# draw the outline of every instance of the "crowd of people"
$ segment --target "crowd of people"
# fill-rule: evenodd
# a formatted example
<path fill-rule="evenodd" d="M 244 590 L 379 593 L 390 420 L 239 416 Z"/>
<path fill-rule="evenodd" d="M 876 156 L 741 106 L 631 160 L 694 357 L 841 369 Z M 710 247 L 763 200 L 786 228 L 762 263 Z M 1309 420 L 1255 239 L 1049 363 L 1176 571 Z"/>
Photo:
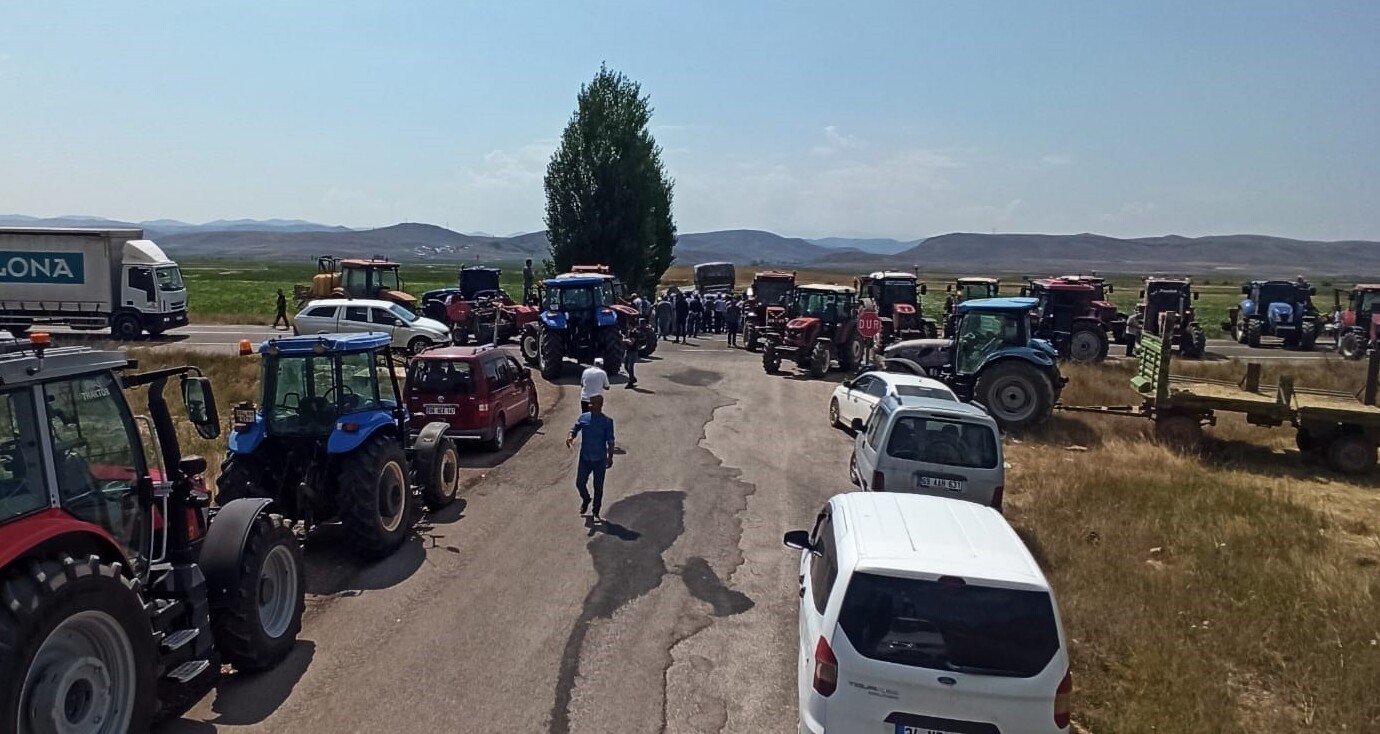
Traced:
<path fill-rule="evenodd" d="M 704 334 L 727 334 L 728 346 L 736 346 L 742 315 L 743 297 L 730 294 L 704 294 L 674 290 L 663 294 L 652 307 L 658 337 L 664 341 L 683 343 L 688 339 L 695 339 Z"/>

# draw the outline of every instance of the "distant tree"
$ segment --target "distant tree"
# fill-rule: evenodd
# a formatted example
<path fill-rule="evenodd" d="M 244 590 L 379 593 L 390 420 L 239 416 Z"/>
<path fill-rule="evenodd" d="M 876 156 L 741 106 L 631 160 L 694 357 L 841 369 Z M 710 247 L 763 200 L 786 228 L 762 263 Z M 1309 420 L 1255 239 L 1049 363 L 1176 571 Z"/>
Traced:
<path fill-rule="evenodd" d="M 637 83 L 603 65 L 590 83 L 583 85 L 577 99 L 577 106 L 548 165 L 544 184 L 547 200 L 545 220 L 550 247 L 550 267 L 559 273 L 576 264 L 608 264 L 633 292 L 650 292 L 673 262 L 676 229 L 672 213 L 672 180 L 667 176 L 661 161 L 661 150 L 648 129 L 652 109 Z"/>

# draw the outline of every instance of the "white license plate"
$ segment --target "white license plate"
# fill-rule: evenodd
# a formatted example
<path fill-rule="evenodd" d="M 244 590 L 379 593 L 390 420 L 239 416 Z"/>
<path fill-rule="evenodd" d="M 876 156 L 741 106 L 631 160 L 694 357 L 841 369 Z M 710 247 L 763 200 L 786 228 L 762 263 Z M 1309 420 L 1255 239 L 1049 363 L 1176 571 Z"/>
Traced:
<path fill-rule="evenodd" d="M 235 408 L 234 411 L 234 422 L 244 424 L 253 424 L 256 420 L 256 411 L 252 409 Z"/>
<path fill-rule="evenodd" d="M 457 414 L 455 406 L 445 405 L 426 405 L 424 409 L 425 414 L 430 415 L 446 415 L 448 416 Z"/>
<path fill-rule="evenodd" d="M 923 489 L 941 489 L 956 492 L 963 492 L 966 482 L 962 480 L 956 480 L 934 477 L 924 476 L 920 476 L 916 478 L 916 486 Z"/>
<path fill-rule="evenodd" d="M 900 724 L 896 724 L 895 734 L 953 734 L 946 730 L 933 729 L 925 727 Z"/>

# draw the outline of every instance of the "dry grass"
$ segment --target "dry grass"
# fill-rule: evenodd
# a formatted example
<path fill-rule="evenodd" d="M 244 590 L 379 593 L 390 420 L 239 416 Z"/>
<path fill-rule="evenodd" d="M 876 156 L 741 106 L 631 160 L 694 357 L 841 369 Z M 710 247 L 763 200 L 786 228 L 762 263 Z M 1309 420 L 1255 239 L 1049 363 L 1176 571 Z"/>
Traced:
<path fill-rule="evenodd" d="M 1064 414 L 1039 433 L 1009 448 L 1009 517 L 1035 549 L 1057 591 L 1071 644 L 1077 684 L 1075 707 L 1079 721 L 1091 732 L 1380 732 L 1380 700 L 1371 689 L 1380 676 L 1380 536 L 1380 497 L 1375 480 L 1352 481 L 1300 464 L 1290 429 L 1258 429 L 1233 416 L 1208 429 L 1209 442 L 1202 455 L 1179 456 L 1150 442 L 1147 420 Z M 1130 367 L 1072 368 L 1068 403 L 1136 403 L 1126 380 Z M 1294 373 L 1302 386 L 1357 389 L 1363 377 L 1357 365 L 1332 362 L 1265 370 L 1267 381 L 1280 371 Z M 1230 365 L 1186 365 L 1182 371 L 1226 379 L 1236 378 L 1243 368 Z"/>

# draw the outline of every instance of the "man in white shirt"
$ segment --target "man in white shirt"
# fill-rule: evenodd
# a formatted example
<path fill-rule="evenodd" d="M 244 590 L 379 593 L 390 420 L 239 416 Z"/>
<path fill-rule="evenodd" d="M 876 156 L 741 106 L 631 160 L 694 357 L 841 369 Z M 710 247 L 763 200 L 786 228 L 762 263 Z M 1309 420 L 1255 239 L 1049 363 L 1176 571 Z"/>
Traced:
<path fill-rule="evenodd" d="M 581 376 L 581 413 L 588 413 L 591 398 L 597 395 L 602 395 L 610 387 L 607 373 L 603 368 L 604 361 L 602 357 L 594 358 L 594 364 L 584 370 Z"/>

